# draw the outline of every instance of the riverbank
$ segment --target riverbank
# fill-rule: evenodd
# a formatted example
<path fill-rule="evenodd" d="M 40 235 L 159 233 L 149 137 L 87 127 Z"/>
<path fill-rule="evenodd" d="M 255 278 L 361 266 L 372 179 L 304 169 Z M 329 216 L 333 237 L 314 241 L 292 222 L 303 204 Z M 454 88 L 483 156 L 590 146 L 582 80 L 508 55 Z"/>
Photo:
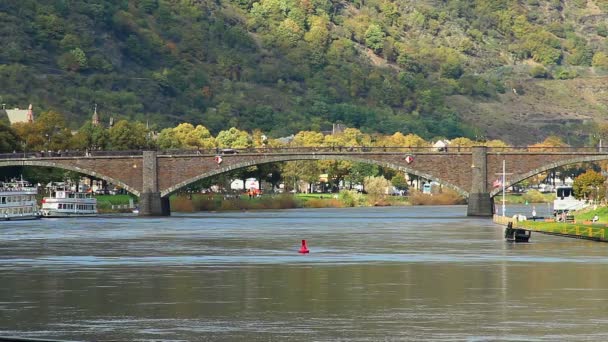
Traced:
<path fill-rule="evenodd" d="M 137 197 L 132 195 L 126 194 L 121 194 L 119 195 L 96 195 L 98 212 L 101 214 L 116 213 L 131 213 L 133 209 L 130 206 L 132 200 L 133 205 L 137 207 Z"/>
<path fill-rule="evenodd" d="M 608 242 L 608 232 L 605 232 L 608 228 L 605 223 L 592 223 L 589 221 L 579 219 L 572 223 L 560 222 L 556 222 L 552 219 L 548 219 L 541 221 L 528 220 L 522 221 L 517 221 L 510 217 L 506 217 L 494 215 L 493 222 L 502 225 L 506 225 L 511 221 L 513 224 L 513 228 L 519 228 L 541 233 L 553 235 L 557 235 L 572 238 L 585 239 L 604 242 Z"/>
<path fill-rule="evenodd" d="M 400 196 L 385 196 L 381 198 L 373 198 L 369 196 L 351 191 L 344 191 L 338 194 L 289 194 L 267 195 L 251 198 L 246 195 L 198 194 L 178 195 L 171 196 L 170 201 L 172 211 L 183 212 L 210 211 L 249 210 L 280 209 L 307 208 L 332 208 L 355 207 L 378 206 L 401 206 L 410 205 L 406 197 Z"/>

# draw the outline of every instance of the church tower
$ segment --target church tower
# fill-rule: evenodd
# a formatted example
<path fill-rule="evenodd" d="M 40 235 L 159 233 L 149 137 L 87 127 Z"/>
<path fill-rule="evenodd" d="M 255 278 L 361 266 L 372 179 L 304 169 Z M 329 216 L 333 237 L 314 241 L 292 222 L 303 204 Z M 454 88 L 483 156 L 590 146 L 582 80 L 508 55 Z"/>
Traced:
<path fill-rule="evenodd" d="M 99 124 L 99 116 L 97 112 L 97 105 L 95 104 L 93 117 L 92 118 L 92 125 L 94 126 L 98 126 Z"/>
<path fill-rule="evenodd" d="M 28 109 L 27 116 L 26 118 L 28 123 L 30 123 L 34 122 L 33 108 L 32 104 L 30 104 Z"/>

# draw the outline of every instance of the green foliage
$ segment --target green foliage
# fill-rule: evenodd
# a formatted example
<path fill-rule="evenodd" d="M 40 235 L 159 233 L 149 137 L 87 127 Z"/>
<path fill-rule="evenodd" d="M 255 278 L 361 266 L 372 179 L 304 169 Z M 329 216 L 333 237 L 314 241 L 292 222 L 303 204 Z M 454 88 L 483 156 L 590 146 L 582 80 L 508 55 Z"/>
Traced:
<path fill-rule="evenodd" d="M 45 111 L 54 107 L 68 118 L 67 129 L 78 129 L 88 120 L 91 103 L 102 103 L 106 113 L 131 120 L 149 121 L 163 128 L 186 122 L 206 127 L 214 134 L 232 127 L 250 130 L 258 128 L 273 136 L 284 136 L 304 130 L 328 130 L 336 122 L 368 132 L 393 133 L 398 130 L 415 133 L 423 137 L 464 135 L 474 130 L 447 107 L 444 98 L 453 95 L 492 97 L 504 91 L 503 80 L 489 75 L 498 67 L 516 60 L 532 59 L 543 66 L 566 64 L 604 68 L 608 65 L 602 52 L 606 28 L 601 24 L 596 27 L 599 36 L 575 35 L 582 20 L 582 11 L 556 0 L 544 4 L 538 1 L 453 1 L 401 3 L 393 0 L 368 2 L 357 0 L 351 6 L 325 0 L 303 1 L 279 0 L 231 0 L 226 2 L 149 0 L 121 1 L 58 1 L 48 3 L 29 1 L 3 3 L 0 13 L 2 44 L 0 51 L 0 95 L 10 107 L 35 102 Z M 90 144 L 89 138 L 81 137 L 75 147 Z M 595 2 L 603 12 L 607 8 L 603 0 Z M 162 146 L 183 145 L 169 139 Z M 556 78 L 571 78 L 577 75 L 561 73 Z M 555 13 L 560 13 L 560 20 L 554 20 Z"/>
<path fill-rule="evenodd" d="M 183 123 L 174 128 L 169 128 L 162 130 L 157 139 L 157 144 L 159 148 L 168 149 L 205 149 L 214 148 L 216 145 L 216 141 L 211 135 L 208 129 L 201 125 L 197 125 L 196 127 L 189 123 Z"/>
<path fill-rule="evenodd" d="M 542 66 L 537 65 L 537 66 L 532 67 L 530 70 L 530 75 L 535 78 L 547 78 L 548 76 L 549 75 L 547 70 Z"/>
<path fill-rule="evenodd" d="M 576 70 L 572 69 L 568 69 L 561 67 L 559 67 L 553 72 L 554 78 L 562 80 L 565 79 L 572 79 L 577 77 L 577 73 Z"/>
<path fill-rule="evenodd" d="M 530 203 L 543 203 L 548 202 L 546 197 L 544 194 L 537 190 L 529 190 L 522 196 L 524 201 Z"/>
<path fill-rule="evenodd" d="M 371 24 L 367 29 L 365 33 L 365 42 L 367 46 L 376 52 L 379 52 L 382 48 L 384 44 L 385 34 L 382 30 L 380 26 L 376 24 Z"/>
<path fill-rule="evenodd" d="M 603 69 L 608 69 L 608 55 L 607 55 L 603 52 L 597 52 L 593 57 L 592 61 L 592 65 L 595 67 Z"/>
<path fill-rule="evenodd" d="M 136 150 L 150 147 L 150 142 L 148 138 L 148 131 L 145 126 L 145 125 L 139 122 L 130 122 L 126 120 L 119 120 L 114 126 L 110 128 L 108 133 L 109 137 L 109 145 L 112 150 Z"/>
<path fill-rule="evenodd" d="M 0 122 L 0 153 L 9 153 L 14 151 L 18 149 L 18 138 L 16 134 L 13 129 L 3 122 Z"/>
<path fill-rule="evenodd" d="M 252 141 L 247 132 L 241 131 L 234 127 L 227 130 L 219 132 L 216 138 L 216 143 L 218 147 L 225 148 L 246 148 L 252 146 Z"/>
<path fill-rule="evenodd" d="M 365 177 L 364 182 L 364 188 L 368 195 L 368 199 L 371 203 L 369 204 L 374 204 L 378 201 L 382 200 L 386 197 L 391 186 L 391 182 L 381 176 L 376 177 Z"/>
<path fill-rule="evenodd" d="M 402 174 L 396 174 L 391 180 L 391 182 L 394 187 L 399 190 L 406 190 L 409 188 L 409 184 L 407 182 L 405 178 Z"/>
<path fill-rule="evenodd" d="M 601 24 L 597 26 L 596 29 L 597 34 L 602 37 L 607 37 L 608 35 L 608 26 L 604 24 Z"/>
<path fill-rule="evenodd" d="M 365 199 L 364 195 L 357 192 L 358 191 L 350 190 L 341 190 L 339 194 L 339 198 L 342 203 L 346 206 L 349 207 L 354 207 L 363 205 L 365 203 Z"/>
<path fill-rule="evenodd" d="M 604 184 L 606 178 L 599 173 L 593 170 L 588 170 L 588 171 L 580 175 L 574 179 L 573 187 L 574 193 L 577 198 L 590 198 L 599 199 L 603 198 L 605 193 Z"/>

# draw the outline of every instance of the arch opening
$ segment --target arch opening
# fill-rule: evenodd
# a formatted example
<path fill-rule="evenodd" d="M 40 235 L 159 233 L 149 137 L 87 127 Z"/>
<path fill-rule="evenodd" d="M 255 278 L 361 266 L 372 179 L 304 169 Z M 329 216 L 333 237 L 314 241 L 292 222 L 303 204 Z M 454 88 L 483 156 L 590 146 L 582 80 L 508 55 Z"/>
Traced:
<path fill-rule="evenodd" d="M 20 161 L 4 161 L 0 162 L 0 168 L 16 166 L 19 167 L 42 167 L 55 168 L 79 173 L 99 179 L 101 179 L 109 183 L 115 184 L 119 186 L 135 196 L 140 197 L 140 192 L 132 187 L 119 180 L 112 178 L 94 171 L 88 169 L 70 166 L 52 162 L 50 161 L 46 161 L 28 160 L 26 164 L 23 160 Z"/>
<path fill-rule="evenodd" d="M 590 156 L 584 156 L 551 163 L 545 165 L 525 173 L 521 174 L 517 174 L 509 181 L 509 186 L 515 185 L 525 180 L 534 176 L 550 170 L 569 165 L 583 163 L 588 162 L 592 162 L 603 161 L 608 160 L 608 155 L 594 155 Z M 502 193 L 502 187 L 494 190 L 489 194 L 492 198 Z"/>
<path fill-rule="evenodd" d="M 247 161 L 233 164 L 207 172 L 204 172 L 196 176 L 174 185 L 161 191 L 161 197 L 167 197 L 175 193 L 181 189 L 199 181 L 208 178 L 232 171 L 254 166 L 272 163 L 295 161 L 317 161 L 321 160 L 344 161 L 348 161 L 361 163 L 372 164 L 392 169 L 414 175 L 440 184 L 455 191 L 464 198 L 468 198 L 469 193 L 457 186 L 432 175 L 422 172 L 408 166 L 387 162 L 378 161 L 374 159 L 349 155 L 345 156 L 335 155 L 320 155 L 298 156 L 284 156 L 267 156 L 259 160 L 253 161 Z"/>

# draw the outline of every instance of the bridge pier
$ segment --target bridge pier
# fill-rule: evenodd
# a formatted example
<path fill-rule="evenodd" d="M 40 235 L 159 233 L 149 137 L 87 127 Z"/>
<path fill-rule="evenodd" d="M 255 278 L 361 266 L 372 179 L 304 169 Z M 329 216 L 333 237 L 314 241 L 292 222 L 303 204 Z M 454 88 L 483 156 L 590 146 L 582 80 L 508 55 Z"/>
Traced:
<path fill-rule="evenodd" d="M 156 192 L 152 193 L 142 193 L 139 200 L 140 202 L 139 216 L 170 216 L 170 209 L 169 198 L 161 198 L 160 192 Z"/>
<path fill-rule="evenodd" d="M 494 210 L 493 199 L 491 198 L 488 190 L 487 177 L 487 147 L 483 146 L 472 147 L 471 184 L 471 189 L 468 200 L 467 216 L 493 216 Z"/>
<path fill-rule="evenodd" d="M 143 154 L 142 186 L 143 190 L 140 196 L 140 205 L 139 216 L 170 216 L 170 206 L 168 198 L 161 198 L 158 186 L 158 174 L 157 155 L 156 151 L 144 151 Z"/>
<path fill-rule="evenodd" d="M 471 193 L 468 200 L 467 216 L 493 216 L 494 204 L 493 198 L 491 198 L 489 193 Z"/>

